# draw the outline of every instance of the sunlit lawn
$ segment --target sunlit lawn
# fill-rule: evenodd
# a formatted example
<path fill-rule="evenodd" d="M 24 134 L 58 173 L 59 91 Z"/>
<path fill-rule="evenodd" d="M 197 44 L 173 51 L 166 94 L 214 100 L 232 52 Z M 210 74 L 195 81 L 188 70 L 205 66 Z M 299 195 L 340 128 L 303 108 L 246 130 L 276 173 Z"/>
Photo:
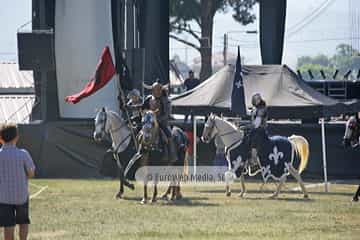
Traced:
<path fill-rule="evenodd" d="M 347 185 L 331 185 L 329 194 L 323 194 L 323 187 L 314 188 L 310 189 L 310 200 L 303 200 L 302 195 L 288 190 L 296 185 L 289 182 L 277 201 L 268 199 L 270 192 L 262 193 L 258 191 L 259 183 L 248 183 L 249 192 L 245 199 L 240 199 L 235 193 L 239 185 L 234 186 L 233 197 L 226 198 L 222 186 L 202 187 L 187 187 L 183 189 L 185 199 L 176 203 L 161 201 L 155 204 L 139 205 L 142 194 L 142 187 L 138 184 L 135 192 L 126 192 L 127 200 L 115 200 L 113 197 L 118 188 L 118 183 L 114 181 L 84 180 L 33 180 L 32 184 L 49 187 L 31 201 L 31 211 L 32 221 L 30 239 L 166 239 L 308 239 L 360 239 L 360 204 L 354 204 L 350 202 L 352 194 L 357 186 Z M 32 194 L 40 190 L 32 185 L 31 190 Z M 274 185 L 269 184 L 266 189 L 274 189 Z"/>

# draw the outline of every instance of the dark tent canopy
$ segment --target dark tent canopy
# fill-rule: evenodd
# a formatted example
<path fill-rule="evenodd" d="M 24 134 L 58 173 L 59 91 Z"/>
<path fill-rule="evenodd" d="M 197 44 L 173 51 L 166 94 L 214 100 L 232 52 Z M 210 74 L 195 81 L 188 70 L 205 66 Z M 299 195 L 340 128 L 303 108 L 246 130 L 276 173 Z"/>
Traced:
<path fill-rule="evenodd" d="M 260 93 L 266 101 L 269 108 L 269 114 L 271 118 L 298 119 L 333 116 L 348 112 L 360 111 L 360 105 L 357 101 L 344 103 L 328 97 L 318 92 L 299 79 L 296 74 L 284 65 L 261 65 L 259 66 L 243 66 L 243 76 L 245 96 L 245 103 L 247 108 L 251 108 L 251 96 L 255 93 Z M 233 115 L 230 110 L 231 104 L 231 96 L 235 70 L 233 65 L 226 66 L 196 88 L 172 99 L 174 113 L 187 113 L 192 112 L 199 115 L 211 112 L 222 113 L 226 115 Z M 239 99 L 239 101 L 244 101 L 244 99 Z"/>

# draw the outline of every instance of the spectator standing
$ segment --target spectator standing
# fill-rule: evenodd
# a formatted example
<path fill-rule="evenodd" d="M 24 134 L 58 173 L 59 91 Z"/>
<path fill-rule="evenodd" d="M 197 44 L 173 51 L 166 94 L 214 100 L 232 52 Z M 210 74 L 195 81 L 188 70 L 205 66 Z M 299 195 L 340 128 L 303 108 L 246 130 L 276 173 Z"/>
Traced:
<path fill-rule="evenodd" d="M 18 129 L 16 125 L 6 125 L 1 128 L 0 133 L 1 139 L 4 144 L 0 150 L 0 227 L 4 227 L 4 240 L 14 240 L 15 225 L 19 225 L 19 240 L 26 240 L 28 233 L 28 225 L 30 224 L 29 213 L 29 203 L 28 178 L 33 178 L 35 171 L 35 167 L 30 155 L 26 150 L 17 148 L 16 144 L 19 138 Z"/>
<path fill-rule="evenodd" d="M 184 84 L 187 92 L 188 91 L 191 90 L 198 86 L 200 84 L 200 80 L 196 78 L 195 79 L 194 73 L 191 69 L 189 72 L 188 78 L 185 80 Z M 185 115 L 184 123 L 185 122 L 187 122 L 189 114 Z M 192 113 L 191 116 L 193 116 Z M 193 117 L 192 120 L 193 122 Z"/>
<path fill-rule="evenodd" d="M 184 83 L 186 90 L 187 91 L 191 90 L 196 87 L 200 84 L 200 80 L 196 78 L 195 79 L 194 73 L 191 69 L 188 74 L 189 74 L 187 79 L 186 79 Z"/>

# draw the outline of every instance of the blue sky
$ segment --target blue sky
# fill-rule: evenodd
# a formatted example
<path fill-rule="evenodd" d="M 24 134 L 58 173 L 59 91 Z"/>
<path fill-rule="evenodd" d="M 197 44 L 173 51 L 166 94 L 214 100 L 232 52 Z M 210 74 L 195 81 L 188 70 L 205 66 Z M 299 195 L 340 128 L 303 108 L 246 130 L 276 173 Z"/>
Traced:
<path fill-rule="evenodd" d="M 31 0 L 5 0 L 1 2 L 0 15 L 0 30 L 1 28 L 0 37 L 0 61 L 12 61 L 17 60 L 16 51 L 17 53 L 17 35 L 16 37 L 17 30 L 21 25 L 31 20 Z"/>
<path fill-rule="evenodd" d="M 343 42 L 350 42 L 349 38 L 351 29 L 349 23 L 349 1 L 354 2 L 352 8 L 356 7 L 360 11 L 360 1 L 354 0 L 288 0 L 287 23 L 287 28 L 290 28 L 303 19 L 323 3 L 329 1 L 329 7 L 318 16 L 313 22 L 289 39 L 287 38 L 284 53 L 284 63 L 294 67 L 299 56 L 306 55 L 315 55 L 320 53 L 329 54 L 334 53 L 336 45 Z M 31 0 L 8 0 L 2 2 L 2 6 L 0 9 L 0 61 L 16 61 L 17 44 L 16 37 L 17 28 L 31 19 Z M 234 52 L 238 44 L 242 45 L 242 54 L 244 55 L 246 63 L 255 64 L 260 64 L 260 52 L 258 46 L 258 35 L 234 34 L 229 35 L 231 36 L 229 53 Z M 218 14 L 215 19 L 214 44 L 214 53 L 222 52 L 222 38 L 223 34 L 230 31 L 251 30 L 258 28 L 258 21 L 249 26 L 241 26 L 232 19 L 231 12 L 227 14 Z M 174 41 L 170 41 L 170 56 L 177 54 L 184 60 L 186 56 L 185 46 Z M 192 59 L 197 56 L 197 51 L 188 48 L 187 53 L 188 63 L 192 64 Z"/>

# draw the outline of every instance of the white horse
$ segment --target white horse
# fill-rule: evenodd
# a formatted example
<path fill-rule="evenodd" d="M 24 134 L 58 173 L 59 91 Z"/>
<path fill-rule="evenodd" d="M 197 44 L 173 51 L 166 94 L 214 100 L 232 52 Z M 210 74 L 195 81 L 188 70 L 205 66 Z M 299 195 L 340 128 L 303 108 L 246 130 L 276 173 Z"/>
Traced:
<path fill-rule="evenodd" d="M 293 136 L 286 138 L 278 136 L 268 137 L 265 133 L 258 150 L 258 163 L 260 167 L 259 173 L 261 173 L 265 183 L 270 177 L 278 182 L 277 191 L 271 196 L 276 198 L 279 194 L 282 186 L 285 182 L 288 175 L 291 174 L 298 182 L 306 199 L 308 195 L 300 175 L 305 169 L 307 165 L 309 153 L 309 145 L 306 139 L 300 136 Z M 226 147 L 226 150 L 229 170 L 225 173 L 226 189 L 227 196 L 231 196 L 230 184 L 234 179 L 240 177 L 242 189 L 240 196 L 243 197 L 246 192 L 245 183 L 245 174 L 250 174 L 250 167 L 248 163 L 250 148 L 250 141 L 247 140 L 243 130 L 239 129 L 231 123 L 213 114 L 212 113 L 205 124 L 202 136 L 202 140 L 207 143 L 217 135 L 221 138 Z M 294 166 L 297 165 L 298 169 Z"/>
<path fill-rule="evenodd" d="M 124 185 L 128 187 L 133 190 L 135 186 L 126 180 L 126 176 L 124 175 L 124 171 L 130 159 L 123 160 L 119 158 L 119 154 L 125 151 L 132 143 L 133 149 L 133 153 L 131 156 L 136 153 L 136 149 L 134 141 L 133 142 L 132 132 L 126 121 L 122 116 L 117 113 L 113 111 L 108 111 L 103 107 L 102 110 L 97 113 L 95 119 L 95 130 L 93 136 L 95 141 L 101 141 L 105 138 L 106 134 L 110 134 L 112 142 L 112 148 L 111 150 L 119 168 L 120 178 L 120 187 L 119 191 L 115 197 L 119 199 L 123 197 L 124 189 Z"/>

